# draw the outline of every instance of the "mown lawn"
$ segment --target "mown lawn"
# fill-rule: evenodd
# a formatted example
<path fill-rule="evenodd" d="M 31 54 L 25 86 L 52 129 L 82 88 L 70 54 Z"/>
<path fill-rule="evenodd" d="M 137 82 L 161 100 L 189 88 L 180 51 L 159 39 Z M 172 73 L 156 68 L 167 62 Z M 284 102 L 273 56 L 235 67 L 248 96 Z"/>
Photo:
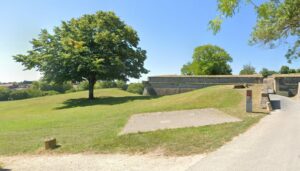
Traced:
<path fill-rule="evenodd" d="M 259 120 L 264 114 L 246 114 L 244 110 L 245 106 L 244 101 L 245 101 L 244 90 L 234 90 L 229 86 L 216 86 L 181 94 L 159 97 L 152 97 L 140 96 L 116 89 L 101 89 L 94 91 L 97 99 L 92 101 L 86 99 L 87 95 L 86 91 L 17 101 L 4 102 L 0 102 L 0 155 L 27 154 L 31 154 L 40 153 L 43 146 L 43 140 L 48 137 L 56 137 L 61 147 L 53 151 L 58 153 L 62 152 L 73 153 L 84 152 L 107 153 L 144 153 L 158 150 L 162 151 L 167 155 L 184 155 L 207 152 L 217 148 L 237 135 L 244 131 Z M 208 107 L 217 108 L 224 111 L 229 114 L 243 119 L 243 122 L 229 123 L 210 126 L 165 130 L 118 136 L 118 134 L 126 123 L 130 116 L 137 113 L 202 108 Z M 254 92 L 258 92 L 259 88 L 257 85 Z"/>

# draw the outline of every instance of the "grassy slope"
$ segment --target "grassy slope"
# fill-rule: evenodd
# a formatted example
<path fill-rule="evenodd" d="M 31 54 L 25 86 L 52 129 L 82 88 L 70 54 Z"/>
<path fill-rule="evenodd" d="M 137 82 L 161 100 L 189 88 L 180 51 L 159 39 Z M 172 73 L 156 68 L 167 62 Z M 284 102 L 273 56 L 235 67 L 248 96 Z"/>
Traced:
<path fill-rule="evenodd" d="M 163 150 L 166 154 L 175 155 L 183 155 L 210 151 L 220 146 L 225 142 L 229 141 L 232 137 L 246 130 L 249 126 L 258 121 L 261 115 L 255 117 L 249 116 L 244 112 L 244 98 L 240 90 L 234 90 L 226 86 L 224 87 L 212 87 L 198 90 L 182 94 L 160 97 L 145 97 L 132 94 L 116 89 L 108 89 L 96 90 L 95 94 L 99 99 L 92 101 L 86 100 L 87 92 L 79 92 L 24 100 L 7 102 L 0 103 L 0 155 L 6 155 L 22 153 L 36 153 L 43 145 L 43 139 L 47 137 L 56 137 L 62 146 L 55 151 L 58 152 L 99 152 L 103 153 L 118 152 L 148 152 L 159 149 Z M 125 124 L 130 115 L 138 113 L 160 111 L 164 111 L 199 108 L 205 108 L 212 107 L 220 109 L 232 115 L 243 119 L 244 121 L 236 123 L 230 123 L 211 126 L 177 129 L 163 130 L 154 132 L 117 136 L 119 132 Z"/>

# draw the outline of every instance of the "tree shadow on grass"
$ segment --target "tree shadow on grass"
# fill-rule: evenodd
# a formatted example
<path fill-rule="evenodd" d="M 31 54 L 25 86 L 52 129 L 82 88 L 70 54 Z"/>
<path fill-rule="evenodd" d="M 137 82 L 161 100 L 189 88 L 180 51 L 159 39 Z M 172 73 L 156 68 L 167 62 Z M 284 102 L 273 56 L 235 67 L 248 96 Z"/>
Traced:
<path fill-rule="evenodd" d="M 60 110 L 58 109 L 66 109 L 76 107 L 82 107 L 98 105 L 115 105 L 124 103 L 136 100 L 148 100 L 153 99 L 159 97 L 157 96 L 127 96 L 123 97 L 99 97 L 92 100 L 87 99 L 87 98 L 72 99 L 66 100 L 67 101 L 63 102 L 64 106 L 58 107 L 54 109 Z"/>

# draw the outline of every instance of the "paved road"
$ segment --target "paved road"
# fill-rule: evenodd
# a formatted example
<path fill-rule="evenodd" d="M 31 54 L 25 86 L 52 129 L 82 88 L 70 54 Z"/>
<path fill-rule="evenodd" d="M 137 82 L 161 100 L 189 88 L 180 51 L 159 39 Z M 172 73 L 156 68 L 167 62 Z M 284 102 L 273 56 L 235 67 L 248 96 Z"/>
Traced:
<path fill-rule="evenodd" d="M 269 115 L 263 118 L 260 122 L 245 133 L 241 135 L 215 152 L 211 153 L 206 157 L 202 159 L 190 168 L 189 170 L 202 171 L 202 170 L 209 171 L 254 171 L 258 170 L 267 171 L 300 171 L 300 101 L 296 101 L 282 96 L 272 95 L 270 100 L 280 100 L 281 109 L 273 112 Z"/>

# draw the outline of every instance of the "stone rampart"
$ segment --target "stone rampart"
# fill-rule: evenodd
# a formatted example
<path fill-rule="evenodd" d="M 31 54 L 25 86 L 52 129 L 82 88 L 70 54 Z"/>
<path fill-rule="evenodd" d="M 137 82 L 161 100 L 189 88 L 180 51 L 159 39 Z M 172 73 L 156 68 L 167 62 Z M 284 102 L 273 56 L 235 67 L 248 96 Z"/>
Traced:
<path fill-rule="evenodd" d="M 223 85 L 246 84 L 263 84 L 263 77 L 260 75 L 244 75 L 240 76 L 228 75 L 206 76 L 186 76 L 172 75 L 170 76 L 152 76 L 148 78 L 148 81 L 144 82 L 146 87 L 144 91 L 144 95 L 167 95 L 181 93 L 211 86 L 218 85 Z"/>
<path fill-rule="evenodd" d="M 293 96 L 297 95 L 298 87 L 300 80 L 300 74 L 285 74 L 281 75 L 275 75 L 271 76 L 273 77 L 275 81 L 274 85 L 274 89 L 277 95 L 278 94 L 279 94 L 287 96 Z"/>

